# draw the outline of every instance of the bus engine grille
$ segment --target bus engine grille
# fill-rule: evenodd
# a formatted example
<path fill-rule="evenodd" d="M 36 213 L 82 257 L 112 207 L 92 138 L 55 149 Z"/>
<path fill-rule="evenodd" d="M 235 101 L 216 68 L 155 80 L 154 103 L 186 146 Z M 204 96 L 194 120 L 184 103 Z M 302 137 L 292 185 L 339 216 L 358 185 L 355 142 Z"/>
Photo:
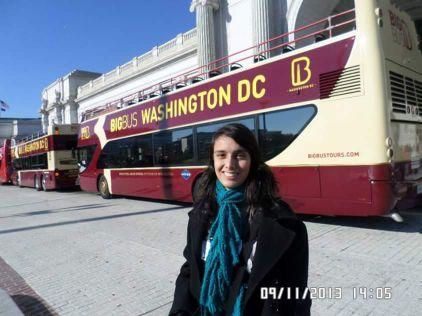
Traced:
<path fill-rule="evenodd" d="M 320 98 L 323 99 L 357 93 L 361 93 L 362 91 L 361 74 L 359 65 L 346 68 L 321 74 L 320 74 L 319 78 L 320 82 Z"/>
<path fill-rule="evenodd" d="M 394 113 L 409 114 L 414 114 L 422 116 L 422 82 L 413 79 L 395 72 L 391 71 L 389 73 L 390 82 L 390 86 L 392 105 L 392 110 Z"/>

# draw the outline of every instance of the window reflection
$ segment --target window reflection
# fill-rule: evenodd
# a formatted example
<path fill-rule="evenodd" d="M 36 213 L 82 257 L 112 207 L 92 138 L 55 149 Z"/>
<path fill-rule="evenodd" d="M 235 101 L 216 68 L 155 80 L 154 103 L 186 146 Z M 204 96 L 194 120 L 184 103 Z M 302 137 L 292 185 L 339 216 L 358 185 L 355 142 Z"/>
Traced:
<path fill-rule="evenodd" d="M 194 162 L 193 139 L 193 133 L 191 128 L 181 130 L 161 132 L 154 135 L 155 160 L 155 164 L 159 165 L 180 164 L 188 164 Z"/>
<path fill-rule="evenodd" d="M 43 154 L 36 155 L 28 157 L 18 158 L 14 159 L 13 162 L 13 168 L 16 170 L 31 170 L 48 169 L 47 153 L 43 153 Z"/>
<path fill-rule="evenodd" d="M 303 107 L 275 112 L 266 113 L 259 115 L 259 143 L 264 160 L 268 160 L 273 158 L 287 148 L 310 121 L 316 112 L 316 108 L 312 106 Z"/>
<path fill-rule="evenodd" d="M 220 128 L 230 123 L 239 123 L 244 125 L 250 129 L 250 130 L 254 131 L 254 118 L 246 118 L 248 119 L 233 120 L 233 121 L 218 123 L 210 124 L 203 126 L 197 128 L 198 150 L 198 157 L 200 162 L 204 163 L 208 162 L 209 156 L 209 150 L 213 135 Z"/>

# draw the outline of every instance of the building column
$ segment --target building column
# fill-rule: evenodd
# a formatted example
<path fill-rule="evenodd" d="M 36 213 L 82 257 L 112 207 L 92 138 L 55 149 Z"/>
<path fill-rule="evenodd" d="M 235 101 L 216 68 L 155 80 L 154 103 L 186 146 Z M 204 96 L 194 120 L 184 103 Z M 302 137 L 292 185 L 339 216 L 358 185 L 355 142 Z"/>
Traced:
<path fill-rule="evenodd" d="M 253 42 L 255 46 L 261 43 L 269 40 L 271 35 L 271 25 L 270 4 L 271 0 L 253 0 L 252 3 L 253 27 Z M 254 51 L 255 55 L 260 55 L 265 58 L 267 58 L 271 55 L 270 52 L 264 52 L 269 49 L 271 45 L 269 43 L 265 43 L 260 45 L 256 47 Z"/>
<path fill-rule="evenodd" d="M 64 123 L 69 124 L 78 123 L 78 107 L 77 103 L 72 100 L 68 102 L 69 110 L 69 116 L 66 122 Z"/>
<path fill-rule="evenodd" d="M 45 110 L 41 110 L 40 113 L 41 113 L 41 117 L 42 129 L 44 133 L 47 133 L 48 129 L 49 121 L 49 116 L 47 111 Z"/>
<path fill-rule="evenodd" d="M 196 24 L 197 28 L 198 48 L 198 65 L 204 70 L 200 72 L 208 72 L 218 65 L 212 65 L 209 67 L 204 67 L 209 64 L 215 60 L 215 45 L 214 22 L 214 10 L 218 10 L 219 6 L 219 0 L 192 0 L 190 11 L 192 12 L 196 11 Z"/>
<path fill-rule="evenodd" d="M 62 104 L 58 103 L 56 103 L 55 106 L 55 115 L 54 122 L 57 124 L 62 124 L 62 120 L 63 116 L 62 115 L 63 111 L 63 107 Z"/>

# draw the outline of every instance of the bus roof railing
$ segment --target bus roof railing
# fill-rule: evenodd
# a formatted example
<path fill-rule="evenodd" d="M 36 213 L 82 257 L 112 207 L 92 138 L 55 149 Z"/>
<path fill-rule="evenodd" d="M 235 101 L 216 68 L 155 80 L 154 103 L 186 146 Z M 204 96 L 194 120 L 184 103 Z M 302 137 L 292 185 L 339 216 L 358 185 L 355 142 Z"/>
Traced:
<path fill-rule="evenodd" d="M 353 8 L 337 14 L 329 16 L 293 30 L 274 37 L 258 44 L 236 52 L 215 60 L 206 65 L 195 68 L 144 88 L 136 92 L 131 94 L 107 103 L 106 104 L 83 112 L 82 117 L 82 122 L 127 106 L 128 106 L 162 95 L 186 85 L 195 83 L 215 76 L 225 72 L 235 70 L 230 66 L 237 65 L 235 69 L 242 68 L 241 62 L 252 58 L 254 63 L 282 54 L 295 49 L 292 45 L 295 45 L 308 39 L 313 38 L 317 41 L 334 37 L 333 31 L 337 30 L 343 27 L 348 26 L 355 28 L 356 19 L 354 14 L 356 10 Z M 351 15 L 347 20 L 336 23 L 332 23 L 335 19 L 348 16 Z M 253 53 L 232 61 L 231 58 L 238 56 L 249 51 Z M 271 52 L 277 52 L 277 49 L 281 51 L 278 55 L 270 56 Z M 323 25 L 322 29 L 313 30 L 312 28 Z M 298 36 L 296 34 L 308 31 L 308 33 Z M 294 39 L 289 40 L 293 35 Z M 282 40 L 282 44 L 277 42 Z M 339 33 L 345 33 L 347 30 Z"/>
<path fill-rule="evenodd" d="M 47 135 L 48 134 L 42 131 L 39 131 L 25 137 L 19 139 L 15 139 L 15 143 L 18 145 L 22 143 L 23 143 L 36 139 L 45 135 Z"/>

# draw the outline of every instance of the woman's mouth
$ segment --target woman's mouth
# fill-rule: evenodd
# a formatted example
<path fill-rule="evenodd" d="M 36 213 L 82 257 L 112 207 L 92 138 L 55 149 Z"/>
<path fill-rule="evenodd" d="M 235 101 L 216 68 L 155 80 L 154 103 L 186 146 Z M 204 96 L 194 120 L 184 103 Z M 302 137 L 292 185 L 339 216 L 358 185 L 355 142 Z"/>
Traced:
<path fill-rule="evenodd" d="M 223 173 L 226 177 L 233 178 L 231 177 L 235 177 L 239 174 L 237 172 L 233 172 L 223 171 Z"/>

